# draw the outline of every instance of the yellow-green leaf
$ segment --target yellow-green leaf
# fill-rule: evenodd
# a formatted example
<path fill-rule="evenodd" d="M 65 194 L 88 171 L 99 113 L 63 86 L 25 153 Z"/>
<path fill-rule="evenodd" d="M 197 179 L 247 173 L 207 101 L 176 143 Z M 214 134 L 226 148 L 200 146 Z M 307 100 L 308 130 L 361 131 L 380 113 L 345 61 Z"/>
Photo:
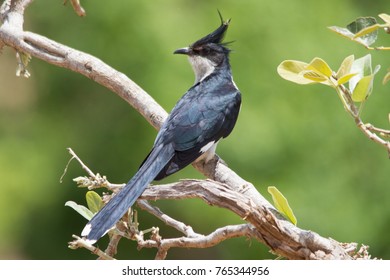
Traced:
<path fill-rule="evenodd" d="M 88 207 L 92 212 L 92 213 L 96 213 L 97 212 L 102 208 L 104 204 L 101 197 L 95 192 L 93 191 L 88 191 L 86 194 L 86 199 Z"/>
<path fill-rule="evenodd" d="M 361 58 L 355 60 L 351 68 L 351 72 L 357 74 L 351 78 L 349 82 L 349 88 L 352 93 L 355 92 L 355 89 L 360 80 L 366 77 L 371 76 L 371 78 L 367 78 L 363 80 L 355 94 L 354 100 L 357 102 L 362 102 L 360 100 L 364 100 L 368 97 L 371 92 L 372 88 L 372 82 L 369 81 L 374 79 L 374 75 L 380 70 L 380 65 L 377 65 L 373 72 L 371 62 L 371 53 Z"/>
<path fill-rule="evenodd" d="M 345 28 L 336 26 L 331 26 L 327 28 L 334 32 L 335 32 L 340 35 L 342 36 L 350 39 L 353 40 L 353 38 L 354 34 L 352 32 Z"/>
<path fill-rule="evenodd" d="M 344 59 L 337 72 L 336 77 L 339 79 L 344 76 L 350 73 L 351 68 L 354 61 L 354 55 L 350 55 Z"/>
<path fill-rule="evenodd" d="M 17 50 L 16 54 L 17 64 L 16 76 L 22 76 L 26 78 L 30 78 L 30 74 L 27 69 L 27 66 L 31 59 L 31 55 L 27 53 L 23 52 L 18 52 Z"/>
<path fill-rule="evenodd" d="M 388 24 L 390 24 L 390 15 L 383 13 L 381 14 L 379 14 L 379 16 L 382 20 Z"/>
<path fill-rule="evenodd" d="M 362 102 L 366 100 L 371 93 L 372 92 L 373 82 L 374 75 L 368 75 L 359 80 L 359 81 L 353 91 L 352 96 L 352 100 L 355 102 Z"/>
<path fill-rule="evenodd" d="M 81 215 L 88 220 L 91 220 L 94 214 L 87 208 L 86 207 L 82 205 L 78 205 L 78 204 L 72 201 L 67 201 L 65 204 L 65 206 L 68 206 L 72 208 Z"/>
<path fill-rule="evenodd" d="M 374 24 L 374 25 L 369 26 L 361 30 L 354 35 L 354 39 L 361 37 L 362 37 L 375 31 L 376 31 L 382 26 L 378 24 Z"/>
<path fill-rule="evenodd" d="M 323 75 L 328 78 L 330 78 L 332 75 L 332 71 L 328 64 L 322 59 L 317 57 L 313 59 L 306 68 L 309 70 L 313 70 L 318 73 Z"/>
<path fill-rule="evenodd" d="M 285 79 L 292 82 L 299 84 L 310 84 L 315 82 L 311 80 L 304 78 L 300 73 L 303 71 L 305 71 L 308 64 L 300 61 L 291 60 L 288 60 L 284 61 L 278 66 L 277 71 L 280 76 Z"/>
<path fill-rule="evenodd" d="M 343 84 L 347 82 L 353 77 L 358 74 L 356 73 L 349 73 L 351 74 L 347 74 L 341 77 L 337 80 L 338 84 L 339 85 Z"/>
<path fill-rule="evenodd" d="M 304 78 L 312 80 L 313 82 L 317 82 L 318 83 L 323 82 L 327 80 L 328 80 L 328 78 L 320 73 L 319 73 L 315 71 L 307 70 L 309 71 L 303 71 L 302 74 Z"/>
<path fill-rule="evenodd" d="M 385 76 L 383 80 L 383 84 L 386 84 L 389 80 L 390 82 L 390 69 L 389 71 Z"/>
<path fill-rule="evenodd" d="M 271 194 L 275 207 L 284 215 L 295 225 L 297 224 L 297 220 L 287 200 L 283 195 L 277 188 L 273 186 L 269 186 L 267 191 Z"/>
<path fill-rule="evenodd" d="M 377 34 L 378 32 L 374 30 L 374 31 L 361 37 L 356 38 L 355 35 L 357 33 L 366 27 L 374 24 L 377 22 L 372 22 L 374 23 L 370 24 L 370 19 L 368 18 L 360 18 L 355 21 L 347 26 L 347 28 L 340 27 L 336 26 L 332 26 L 328 27 L 331 31 L 335 32 L 340 35 L 356 42 L 366 47 L 368 47 L 373 43 L 374 43 L 377 38 Z"/>

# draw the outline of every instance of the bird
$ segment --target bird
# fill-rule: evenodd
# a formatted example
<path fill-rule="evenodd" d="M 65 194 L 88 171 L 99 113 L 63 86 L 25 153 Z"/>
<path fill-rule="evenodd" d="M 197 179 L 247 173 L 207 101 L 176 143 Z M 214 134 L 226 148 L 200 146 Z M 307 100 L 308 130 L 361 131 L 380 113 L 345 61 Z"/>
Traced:
<path fill-rule="evenodd" d="M 232 131 L 236 123 L 241 106 L 241 94 L 233 80 L 229 57 L 230 52 L 229 43 L 224 43 L 223 40 L 231 20 L 224 21 L 219 12 L 221 23 L 217 29 L 186 47 L 175 50 L 174 54 L 186 55 L 193 69 L 195 76 L 195 82 L 176 104 L 162 125 L 156 137 L 153 147 L 134 176 L 129 181 L 117 194 L 113 195 L 109 202 L 98 212 L 91 219 L 84 228 L 81 234 L 88 243 L 93 244 L 109 231 L 129 209 L 142 194 L 149 184 L 155 180 L 160 180 L 182 169 L 195 161 L 203 160 L 208 163 L 214 156 L 217 144 L 222 138 L 226 138 Z"/>

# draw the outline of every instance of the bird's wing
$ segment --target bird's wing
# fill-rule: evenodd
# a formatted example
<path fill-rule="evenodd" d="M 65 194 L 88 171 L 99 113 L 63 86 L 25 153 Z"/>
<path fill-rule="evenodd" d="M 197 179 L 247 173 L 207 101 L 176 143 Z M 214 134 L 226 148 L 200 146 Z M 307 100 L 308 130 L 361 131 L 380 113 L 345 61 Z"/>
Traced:
<path fill-rule="evenodd" d="M 220 139 L 228 136 L 231 132 L 237 120 L 241 102 L 241 97 L 240 93 L 233 83 L 215 83 L 220 85 L 212 88 L 204 83 L 199 83 L 189 90 L 175 107 L 172 111 L 169 117 L 163 126 L 155 143 L 164 142 L 172 143 L 175 153 L 172 159 L 158 175 L 156 178 L 158 180 L 176 172 L 193 162 L 206 151 L 204 148 L 211 147 L 211 143 L 217 143 Z"/>

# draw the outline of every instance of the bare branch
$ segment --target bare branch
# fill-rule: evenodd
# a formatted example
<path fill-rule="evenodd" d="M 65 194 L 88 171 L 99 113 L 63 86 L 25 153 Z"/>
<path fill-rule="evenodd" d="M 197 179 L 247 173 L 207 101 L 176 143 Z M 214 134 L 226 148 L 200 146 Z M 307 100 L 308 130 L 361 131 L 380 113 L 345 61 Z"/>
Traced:
<path fill-rule="evenodd" d="M 358 128 L 371 140 L 385 147 L 390 158 L 390 142 L 385 140 L 380 137 L 377 133 L 385 137 L 388 137 L 390 131 L 382 129 L 379 129 L 370 124 L 365 124 L 361 119 L 359 114 L 359 110 L 352 99 L 352 95 L 350 91 L 343 85 L 337 86 L 337 91 L 343 103 L 346 110 L 351 116 L 354 120 Z"/>
<path fill-rule="evenodd" d="M 86 13 L 84 9 L 81 5 L 79 0 L 70 0 L 72 6 L 77 15 L 81 17 L 86 16 Z M 65 0 L 64 3 L 65 5 L 67 1 L 67 0 Z"/>
<path fill-rule="evenodd" d="M 163 221 L 186 235 L 185 239 L 180 241 L 162 239 L 156 228 L 152 230 L 154 237 L 149 240 L 143 240 L 144 232 L 130 229 L 126 216 L 117 226 L 123 237 L 137 240 L 141 247 L 158 247 L 159 251 L 156 258 L 165 258 L 170 247 L 174 247 L 181 242 L 191 247 L 200 246 L 210 246 L 204 244 L 215 244 L 211 242 L 205 242 L 203 236 L 194 232 L 191 228 L 161 212 L 158 208 L 150 205 L 143 200 L 177 199 L 200 198 L 210 205 L 228 209 L 249 223 L 252 230 L 251 237 L 268 246 L 274 253 L 290 259 L 351 259 L 350 251 L 345 250 L 343 245 L 332 239 L 327 239 L 313 232 L 300 229 L 282 217 L 268 202 L 256 204 L 251 197 L 257 201 L 261 201 L 260 194 L 256 198 L 247 186 L 239 188 L 211 180 L 183 180 L 179 182 L 162 185 L 151 185 L 144 192 L 140 198 L 139 205 Z M 224 175 L 220 174 L 221 170 L 217 170 L 222 177 L 230 176 L 230 173 Z M 126 233 L 129 229 L 130 235 Z"/>
<path fill-rule="evenodd" d="M 73 249 L 82 248 L 80 247 L 85 248 L 95 254 L 99 256 L 99 258 L 107 260 L 114 260 L 114 258 L 113 258 L 102 251 L 98 248 L 85 241 L 85 240 L 75 235 L 71 236 L 76 240 L 69 242 L 69 248 Z"/>
<path fill-rule="evenodd" d="M 313 232 L 300 229 L 286 220 L 272 207 L 268 207 L 261 204 L 255 204 L 251 199 L 227 185 L 217 182 L 209 180 L 186 180 L 176 183 L 168 184 L 164 185 L 152 186 L 146 189 L 141 198 L 150 200 L 163 199 L 202 198 L 208 204 L 228 209 L 235 213 L 255 227 L 257 234 L 253 237 L 270 247 L 272 251 L 279 255 L 292 259 L 350 259 L 349 253 L 348 255 L 338 242 L 332 239 L 327 239 Z"/>
<path fill-rule="evenodd" d="M 10 11 L 11 7 L 11 0 L 5 0 L 4 2 L 3 0 L 3 4 L 0 7 L 0 22 L 3 23 L 5 19 L 8 12 Z"/>
<path fill-rule="evenodd" d="M 25 10 L 33 1 L 34 0 L 13 0 L 15 1 L 9 0 L 11 1 L 4 1 L 3 5 L 8 6 L 10 11 L 23 15 Z"/>
<path fill-rule="evenodd" d="M 365 125 L 366 129 L 367 129 L 373 132 L 378 133 L 383 137 L 388 137 L 389 139 L 390 135 L 390 130 L 382 129 L 383 128 L 378 128 L 369 123 L 368 123 L 366 124 Z"/>
<path fill-rule="evenodd" d="M 71 161 L 72 159 L 76 159 L 84 170 L 85 170 L 88 175 L 88 176 L 93 177 L 95 177 L 95 175 L 82 161 L 71 148 L 67 148 L 68 152 L 72 155 Z"/>
<path fill-rule="evenodd" d="M 98 173 L 94 174 L 83 162 L 71 148 L 67 148 L 68 152 L 72 155 L 72 158 L 69 160 L 67 165 L 62 176 L 61 177 L 60 181 L 62 181 L 62 179 L 65 175 L 66 174 L 69 163 L 74 159 L 76 159 L 88 175 L 90 177 L 78 177 L 74 179 L 75 182 L 82 187 L 86 187 L 90 190 L 97 188 L 101 188 L 103 187 L 115 192 L 119 189 L 125 185 L 123 184 L 114 184 L 109 182 L 105 176 L 102 176 Z"/>
<path fill-rule="evenodd" d="M 140 199 L 137 202 L 138 206 L 142 209 L 152 214 L 158 218 L 166 224 L 176 229 L 184 234 L 188 237 L 196 237 L 200 236 L 200 235 L 194 232 L 191 226 L 186 225 L 183 223 L 172 218 L 165 214 L 158 208 L 149 204 L 147 201 Z"/>
<path fill-rule="evenodd" d="M 155 259 L 165 259 L 166 256 L 169 249 L 174 248 L 206 248 L 214 246 L 228 239 L 245 236 L 248 237 L 252 237 L 254 229 L 250 224 L 242 224 L 240 225 L 231 225 L 223 227 L 218 229 L 206 236 L 200 235 L 193 237 L 184 237 L 164 239 L 158 242 L 154 240 L 148 240 L 144 241 L 143 239 L 138 240 L 138 248 L 158 248 L 158 252 Z"/>
<path fill-rule="evenodd" d="M 116 255 L 117 253 L 117 249 L 120 239 L 121 241 L 122 236 L 117 234 L 111 234 L 109 243 L 104 253 L 109 256 L 112 257 Z M 105 259 L 105 257 L 99 256 L 99 259 Z"/>
<path fill-rule="evenodd" d="M 22 24 L 11 22 L 17 22 L 19 18 L 22 18 L 20 14 L 7 15 L 10 20 L 10 24 L 3 24 L 0 28 L 0 42 L 18 51 L 27 53 L 37 58 L 54 65 L 79 73 L 104 86 L 118 95 L 132 106 L 154 127 L 158 129 L 167 116 L 167 114 L 161 106 L 141 88 L 124 74 L 112 68 L 96 57 L 68 47 L 51 40 L 43 36 L 22 30 Z"/>

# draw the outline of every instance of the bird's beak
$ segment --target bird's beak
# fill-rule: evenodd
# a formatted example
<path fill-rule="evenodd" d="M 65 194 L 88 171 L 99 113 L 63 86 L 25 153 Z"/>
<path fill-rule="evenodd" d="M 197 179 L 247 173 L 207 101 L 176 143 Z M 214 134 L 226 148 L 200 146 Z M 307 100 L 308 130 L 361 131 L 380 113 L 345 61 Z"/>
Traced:
<path fill-rule="evenodd" d="M 181 48 L 174 51 L 173 54 L 180 54 L 189 55 L 190 53 L 190 48 L 188 47 L 184 48 Z"/>

